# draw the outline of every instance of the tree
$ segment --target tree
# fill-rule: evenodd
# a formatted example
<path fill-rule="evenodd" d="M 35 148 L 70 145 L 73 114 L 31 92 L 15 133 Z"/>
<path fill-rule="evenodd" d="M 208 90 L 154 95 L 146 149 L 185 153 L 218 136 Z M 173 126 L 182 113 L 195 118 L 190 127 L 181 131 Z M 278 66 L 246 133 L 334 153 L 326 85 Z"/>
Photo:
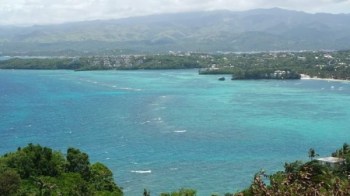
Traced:
<path fill-rule="evenodd" d="M 42 175 L 47 176 L 57 176 L 63 171 L 62 167 L 63 167 L 65 161 L 61 154 L 57 153 L 53 153 L 52 149 L 38 145 L 29 144 L 27 147 L 22 148 L 18 148 L 17 153 L 9 153 L 7 156 L 7 163 L 10 168 L 16 168 L 22 179 L 23 178 L 27 178 L 31 176 L 38 176 Z"/>
<path fill-rule="evenodd" d="M 349 151 L 349 145 L 346 143 L 344 143 L 342 147 L 342 154 L 343 156 L 347 154 Z"/>
<path fill-rule="evenodd" d="M 146 189 L 144 189 L 143 196 L 150 196 L 150 191 L 149 191 Z"/>
<path fill-rule="evenodd" d="M 40 196 L 47 195 L 52 195 L 52 191 L 57 187 L 56 184 L 50 182 L 50 177 L 47 177 L 42 176 L 38 177 L 33 177 L 33 180 L 35 184 L 38 188 L 39 190 L 39 194 Z"/>
<path fill-rule="evenodd" d="M 320 155 L 316 154 L 315 150 L 312 148 L 310 148 L 308 152 L 308 156 L 312 161 L 314 157 L 318 156 Z"/>
<path fill-rule="evenodd" d="M 5 195 L 3 196 L 11 195 L 16 193 L 20 186 L 21 180 L 19 174 L 13 170 L 9 169 L 0 173 L 0 195 Z"/>
<path fill-rule="evenodd" d="M 90 168 L 89 166 L 90 164 L 88 155 L 86 153 L 82 153 L 79 149 L 72 148 L 68 148 L 67 153 L 67 161 L 68 163 L 66 168 L 68 172 L 75 172 L 80 173 L 82 177 L 86 180 L 89 180 L 90 176 Z"/>
<path fill-rule="evenodd" d="M 96 190 L 99 191 L 107 191 L 114 192 L 112 191 L 118 192 L 121 196 L 122 194 L 121 188 L 116 185 L 113 179 L 113 174 L 111 170 L 101 163 L 96 163 L 92 165 L 90 169 L 91 173 L 90 182 L 92 182 L 94 185 Z"/>
<path fill-rule="evenodd" d="M 170 193 L 161 193 L 161 196 L 196 196 L 196 190 L 190 189 L 181 188 L 180 190 Z"/>
<path fill-rule="evenodd" d="M 40 196 L 57 195 L 70 195 L 77 196 L 86 195 L 123 196 L 122 190 L 118 187 L 114 181 L 112 171 L 101 163 L 90 165 L 88 155 L 77 149 L 69 148 L 67 152 L 67 159 L 60 153 L 49 148 L 38 145 L 29 144 L 26 148 L 18 148 L 16 152 L 6 154 L 0 157 L 0 196 L 23 195 L 36 195 Z"/>

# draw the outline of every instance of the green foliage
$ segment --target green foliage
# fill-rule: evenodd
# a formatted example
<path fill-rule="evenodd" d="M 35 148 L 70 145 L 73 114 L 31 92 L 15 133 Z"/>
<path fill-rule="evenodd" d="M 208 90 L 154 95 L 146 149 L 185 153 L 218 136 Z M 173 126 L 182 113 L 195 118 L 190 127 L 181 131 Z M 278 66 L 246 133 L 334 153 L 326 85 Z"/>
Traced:
<path fill-rule="evenodd" d="M 95 163 L 90 167 L 91 174 L 90 183 L 91 181 L 94 185 L 96 190 L 100 191 L 104 191 L 117 192 L 120 194 L 122 194 L 122 193 L 121 189 L 117 186 L 116 185 L 113 179 L 113 174 L 111 170 L 101 163 Z"/>
<path fill-rule="evenodd" d="M 80 152 L 80 150 L 78 149 L 72 148 L 68 148 L 67 153 L 67 162 L 68 162 L 66 167 L 68 172 L 73 172 L 80 173 L 82 177 L 86 180 L 89 180 L 90 178 L 90 168 L 89 166 L 90 164 L 88 155 L 85 153 Z"/>
<path fill-rule="evenodd" d="M 67 194 L 68 195 L 77 195 L 75 196 L 82 195 L 90 195 L 94 192 L 96 192 L 97 191 L 93 189 L 93 184 L 89 183 L 83 179 L 81 175 L 78 173 L 65 173 L 64 175 L 60 176 L 58 185 L 62 190 L 62 192 Z"/>
<path fill-rule="evenodd" d="M 323 52 L 292 52 L 270 53 L 232 54 L 221 54 L 185 53 L 180 53 L 156 55 L 124 55 L 94 56 L 75 58 L 37 58 L 21 59 L 17 58 L 0 61 L 0 69 L 59 69 L 82 70 L 109 70 L 113 69 L 122 70 L 151 69 L 182 69 L 201 68 L 199 74 L 231 74 L 233 79 L 300 79 L 302 73 L 312 77 L 340 79 L 350 80 L 350 50 L 345 51 Z"/>
<path fill-rule="evenodd" d="M 6 195 L 6 196 L 15 194 L 19 189 L 20 187 L 21 180 L 19 175 L 15 170 L 9 169 L 8 170 L 2 171 L 0 171 L 0 195 Z"/>
<path fill-rule="evenodd" d="M 59 175 L 62 171 L 63 167 L 63 160 L 62 155 L 52 152 L 52 150 L 46 147 L 42 147 L 38 145 L 29 144 L 28 146 L 14 153 L 7 154 L 6 157 L 7 166 L 11 168 L 15 168 L 18 172 L 22 178 L 27 178 L 31 176 L 37 176 L 42 175 L 51 176 L 55 176 Z"/>
<path fill-rule="evenodd" d="M 310 148 L 308 152 L 308 155 L 311 160 L 317 156 L 319 156 L 313 148 Z"/>
<path fill-rule="evenodd" d="M 249 188 L 236 194 L 237 196 L 248 195 L 248 196 L 253 195 L 348 195 L 350 187 L 347 174 L 348 174 L 348 166 L 340 167 L 333 167 L 320 164 L 318 161 L 312 161 L 304 163 L 298 161 L 285 164 L 285 171 L 280 171 L 272 175 L 267 175 L 263 172 L 260 172 L 255 175 L 253 182 Z M 347 156 L 348 149 L 348 145 L 344 144 L 342 148 L 337 151 L 342 151 L 342 156 Z M 309 151 L 309 157 L 313 157 L 316 154 L 312 148 Z M 265 183 L 266 180 L 270 180 L 268 184 Z"/>
<path fill-rule="evenodd" d="M 169 193 L 161 193 L 161 196 L 196 196 L 196 190 L 191 189 L 187 189 L 184 188 L 180 189 L 180 190 Z"/>
<path fill-rule="evenodd" d="M 348 48 L 350 31 L 348 27 L 348 15 L 334 15 L 324 14 L 314 15 L 303 12 L 298 12 L 275 9 L 241 12 L 218 11 L 185 13 L 141 17 L 111 21 L 105 21 L 77 22 L 73 25 L 69 24 L 53 25 L 45 25 L 30 27 L 2 27 L 0 37 L 0 49 L 3 53 L 20 54 L 49 55 L 53 53 L 58 55 L 91 54 L 97 53 L 103 55 L 111 51 L 124 54 L 129 51 L 114 50 L 118 48 L 136 50 L 138 54 L 146 52 L 166 52 L 170 50 L 201 51 L 215 52 L 220 51 L 240 51 L 303 50 Z"/>
<path fill-rule="evenodd" d="M 3 61 L 0 61 L 0 68 L 5 69 L 73 69 L 73 70 L 77 69 L 82 66 L 80 61 L 78 60 L 80 59 L 70 58 L 15 58 L 7 60 Z"/>
<path fill-rule="evenodd" d="M 312 77 L 342 79 L 350 80 L 350 51 L 345 51 L 323 52 L 292 52 L 270 53 L 237 54 L 218 55 L 213 57 L 207 69 L 201 70 L 200 74 L 232 74 L 234 79 L 299 79 L 301 74 L 305 74 Z M 289 72 L 288 74 L 277 77 L 271 73 L 278 70 Z M 209 66 L 211 65 L 215 65 L 215 67 Z"/>
<path fill-rule="evenodd" d="M 16 152 L 6 154 L 0 158 L 0 195 L 74 195 L 78 196 L 85 195 L 90 195 L 123 196 L 121 188 L 116 185 L 113 179 L 113 174 L 106 166 L 101 163 L 96 163 L 90 166 L 88 155 L 77 149 L 71 148 L 68 149 L 66 159 L 60 152 L 56 152 L 49 148 L 31 144 L 23 148 L 19 148 Z"/>

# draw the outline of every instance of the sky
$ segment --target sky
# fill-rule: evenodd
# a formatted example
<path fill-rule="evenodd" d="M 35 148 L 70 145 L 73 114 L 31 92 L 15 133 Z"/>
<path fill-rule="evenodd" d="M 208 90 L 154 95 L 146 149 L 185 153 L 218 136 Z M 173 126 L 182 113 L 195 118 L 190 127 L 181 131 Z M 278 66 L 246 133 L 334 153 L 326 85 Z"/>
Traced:
<path fill-rule="evenodd" d="M 0 0 L 0 25 L 26 25 L 43 24 L 52 24 L 77 21 L 112 19 L 155 14 L 194 11 L 223 10 L 241 11 L 260 8 L 270 8 L 277 7 L 292 10 L 302 11 L 310 13 L 350 13 L 350 0 Z"/>

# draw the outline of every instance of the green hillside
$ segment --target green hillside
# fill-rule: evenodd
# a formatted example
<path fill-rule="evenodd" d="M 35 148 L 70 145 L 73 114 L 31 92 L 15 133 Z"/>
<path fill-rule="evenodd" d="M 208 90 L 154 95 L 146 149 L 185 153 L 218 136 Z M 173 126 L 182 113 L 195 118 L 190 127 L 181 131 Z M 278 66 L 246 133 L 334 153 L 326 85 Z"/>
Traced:
<path fill-rule="evenodd" d="M 0 27 L 0 51 L 4 54 L 21 55 L 25 54 L 36 55 L 76 55 L 114 53 L 112 54 L 149 53 L 175 51 L 215 52 L 220 51 L 259 51 L 282 50 L 318 50 L 325 49 L 329 50 L 342 49 L 347 49 L 350 43 L 350 27 L 348 23 L 350 15 L 342 14 L 311 14 L 275 8 L 271 9 L 261 9 L 242 12 L 220 11 L 163 14 L 114 20 L 106 20 L 79 22 L 62 24 L 25 27 L 14 27 L 4 26 Z"/>

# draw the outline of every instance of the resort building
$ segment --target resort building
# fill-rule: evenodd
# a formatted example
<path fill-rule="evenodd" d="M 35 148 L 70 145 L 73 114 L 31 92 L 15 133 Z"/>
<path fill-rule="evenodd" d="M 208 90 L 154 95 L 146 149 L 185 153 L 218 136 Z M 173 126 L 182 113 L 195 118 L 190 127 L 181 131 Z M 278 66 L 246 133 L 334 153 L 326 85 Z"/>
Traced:
<path fill-rule="evenodd" d="M 321 158 L 318 158 L 314 159 L 316 160 L 322 164 L 325 165 L 332 167 L 338 166 L 343 164 L 345 163 L 345 159 L 336 157 L 325 157 Z"/>

